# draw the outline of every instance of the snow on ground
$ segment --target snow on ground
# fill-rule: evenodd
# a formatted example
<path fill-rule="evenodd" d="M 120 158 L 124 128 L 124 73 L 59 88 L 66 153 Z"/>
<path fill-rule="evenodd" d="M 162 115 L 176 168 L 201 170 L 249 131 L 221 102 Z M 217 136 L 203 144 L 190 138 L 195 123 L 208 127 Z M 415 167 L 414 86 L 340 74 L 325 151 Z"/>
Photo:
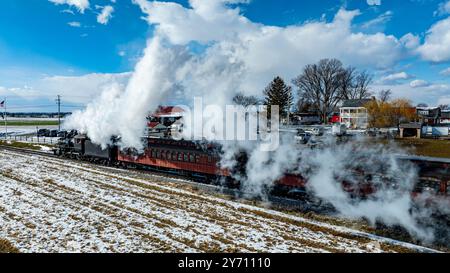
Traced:
<path fill-rule="evenodd" d="M 180 184 L 173 180 L 155 175 L 140 175 L 135 172 L 115 169 L 33 155 L 27 155 L 0 149 L 0 237 L 11 242 L 22 252 L 246 252 L 360 252 L 411 251 L 424 250 L 418 247 L 364 234 L 350 229 L 334 226 L 270 210 L 211 196 Z"/>

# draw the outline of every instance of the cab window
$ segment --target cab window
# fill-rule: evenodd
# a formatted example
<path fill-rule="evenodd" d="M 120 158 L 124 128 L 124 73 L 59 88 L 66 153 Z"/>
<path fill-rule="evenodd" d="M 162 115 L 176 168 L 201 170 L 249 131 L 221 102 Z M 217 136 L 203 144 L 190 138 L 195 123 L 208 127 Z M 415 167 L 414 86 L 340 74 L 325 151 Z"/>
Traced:
<path fill-rule="evenodd" d="M 420 181 L 416 188 L 417 191 L 421 193 L 426 193 L 435 194 L 439 192 L 440 188 L 440 184 L 439 182 L 434 180 L 435 179 L 424 179 Z"/>

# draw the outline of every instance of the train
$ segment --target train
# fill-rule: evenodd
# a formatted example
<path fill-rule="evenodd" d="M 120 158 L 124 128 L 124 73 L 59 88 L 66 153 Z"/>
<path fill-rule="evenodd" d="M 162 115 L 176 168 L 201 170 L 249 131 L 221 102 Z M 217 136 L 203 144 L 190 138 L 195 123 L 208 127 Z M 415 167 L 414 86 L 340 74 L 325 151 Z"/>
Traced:
<path fill-rule="evenodd" d="M 237 176 L 241 177 L 245 176 L 246 154 L 238 155 L 239 166 L 232 170 L 220 167 L 221 145 L 212 143 L 149 137 L 143 138 L 144 149 L 140 152 L 134 149 L 121 149 L 115 144 L 119 141 L 113 137 L 110 145 L 102 146 L 93 143 L 86 134 L 78 134 L 75 130 L 59 140 L 55 153 L 60 156 L 111 166 L 168 173 L 196 180 L 204 183 L 220 185 L 232 188 L 240 188 L 240 183 L 232 178 Z M 417 166 L 419 171 L 419 180 L 412 193 L 415 199 L 424 193 L 450 200 L 450 160 L 446 159 L 406 156 L 399 156 L 397 159 L 410 162 Z M 300 173 L 293 173 L 287 173 L 277 181 L 273 182 L 273 187 L 266 190 L 274 194 L 297 198 L 311 198 L 306 188 L 308 182 Z M 364 198 L 374 193 L 376 189 L 371 182 L 372 174 L 365 174 L 363 170 L 355 170 L 363 180 L 357 184 L 341 181 L 343 189 L 352 196 Z"/>

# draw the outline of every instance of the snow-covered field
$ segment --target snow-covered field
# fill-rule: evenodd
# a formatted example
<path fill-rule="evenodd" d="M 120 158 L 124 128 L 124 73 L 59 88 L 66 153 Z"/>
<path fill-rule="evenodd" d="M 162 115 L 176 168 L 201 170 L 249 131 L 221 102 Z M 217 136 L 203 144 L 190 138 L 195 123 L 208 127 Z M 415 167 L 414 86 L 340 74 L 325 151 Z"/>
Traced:
<path fill-rule="evenodd" d="M 0 238 L 8 240 L 22 252 L 247 252 L 369 252 L 392 251 L 415 251 L 421 248 L 348 229 L 209 195 L 177 181 L 155 175 L 143 175 L 139 173 L 44 157 L 0 150 Z"/>
<path fill-rule="evenodd" d="M 7 131 L 8 129 L 8 136 L 21 136 L 33 134 L 36 134 L 37 128 L 36 130 L 36 126 L 8 126 Z M 58 126 L 52 125 L 49 125 L 45 126 L 39 126 L 39 130 L 40 129 L 58 130 Z M 6 131 L 6 128 L 0 123 L 0 135 L 4 135 Z"/>

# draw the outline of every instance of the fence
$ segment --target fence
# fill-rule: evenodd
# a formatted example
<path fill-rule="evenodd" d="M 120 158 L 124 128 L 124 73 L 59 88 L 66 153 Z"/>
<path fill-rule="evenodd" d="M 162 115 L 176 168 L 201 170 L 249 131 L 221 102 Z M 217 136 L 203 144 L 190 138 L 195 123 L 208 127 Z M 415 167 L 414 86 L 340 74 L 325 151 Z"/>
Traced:
<path fill-rule="evenodd" d="M 43 144 L 50 144 L 50 145 L 59 143 L 58 142 L 59 137 L 54 138 L 50 137 L 45 137 L 27 136 L 2 136 L 0 139 L 0 140 L 9 141 L 14 141 L 30 143 Z"/>

